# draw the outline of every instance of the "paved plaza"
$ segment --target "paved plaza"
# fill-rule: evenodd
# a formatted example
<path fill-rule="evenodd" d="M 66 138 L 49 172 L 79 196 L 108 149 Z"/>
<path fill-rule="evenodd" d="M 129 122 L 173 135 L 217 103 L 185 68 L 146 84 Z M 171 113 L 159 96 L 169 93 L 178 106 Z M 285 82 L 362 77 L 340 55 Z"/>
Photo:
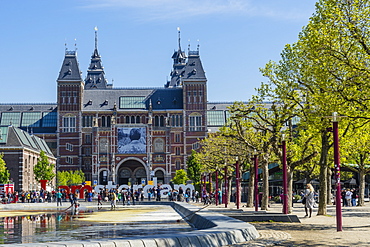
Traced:
<path fill-rule="evenodd" d="M 305 218 L 305 212 L 302 204 L 298 203 L 294 204 L 293 214 L 296 214 L 302 223 L 257 222 L 252 223 L 259 232 L 261 237 L 259 239 L 245 243 L 234 245 L 239 247 L 260 246 L 370 246 L 370 204 L 368 201 L 364 207 L 342 207 L 343 232 L 337 232 L 336 221 L 336 210 L 334 205 L 328 205 L 327 216 L 316 216 L 317 210 L 315 208 L 311 218 Z M 269 211 L 282 213 L 282 204 L 271 204 Z M 242 207 L 243 211 L 252 211 L 255 209 Z M 229 208 L 236 208 L 233 204 Z"/>

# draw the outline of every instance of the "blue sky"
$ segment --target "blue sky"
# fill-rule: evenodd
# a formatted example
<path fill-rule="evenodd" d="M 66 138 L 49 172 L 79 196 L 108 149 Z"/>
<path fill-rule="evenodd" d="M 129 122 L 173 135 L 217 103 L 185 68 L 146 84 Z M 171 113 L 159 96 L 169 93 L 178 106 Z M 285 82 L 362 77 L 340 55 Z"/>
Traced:
<path fill-rule="evenodd" d="M 247 101 L 264 79 L 258 70 L 270 60 L 278 61 L 285 44 L 296 42 L 299 31 L 307 24 L 315 9 L 315 1 L 311 0 L 137 0 L 72 0 L 54 1 L 46 0 L 24 1 L 17 0 L 9 1 L 2 0 L 0 9 L 1 27 L 0 49 L 1 53 L 0 66 L 1 103 L 56 103 L 56 81 L 64 56 L 66 42 L 68 50 L 74 50 L 76 44 L 80 68 L 84 79 L 94 47 L 94 26 L 98 27 L 98 47 L 105 70 L 106 78 L 117 87 L 163 87 L 172 68 L 172 53 L 178 46 L 177 26 L 181 28 L 181 47 L 187 51 L 189 43 L 191 50 L 196 50 L 199 41 L 201 58 L 208 81 L 208 101 L 213 102 Z"/>

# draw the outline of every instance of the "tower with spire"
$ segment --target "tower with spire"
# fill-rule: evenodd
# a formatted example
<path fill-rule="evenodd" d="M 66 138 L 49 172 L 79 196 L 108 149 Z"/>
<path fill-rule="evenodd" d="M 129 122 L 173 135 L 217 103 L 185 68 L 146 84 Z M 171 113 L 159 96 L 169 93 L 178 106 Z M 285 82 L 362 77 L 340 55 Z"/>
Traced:
<path fill-rule="evenodd" d="M 98 29 L 99 28 L 95 27 L 95 47 L 92 55 L 91 58 L 90 64 L 87 71 L 87 75 L 85 79 L 85 88 L 86 90 L 95 89 L 105 89 L 110 88 L 113 86 L 108 84 L 107 85 L 107 81 L 105 77 L 104 67 L 102 65 L 101 56 L 99 55 L 98 48 Z"/>
<path fill-rule="evenodd" d="M 58 125 L 57 136 L 57 147 L 58 145 L 57 154 L 58 159 L 57 162 L 57 168 L 60 170 L 74 170 L 81 169 L 80 163 L 81 143 L 81 138 L 82 134 L 80 130 L 83 94 L 84 92 L 84 82 L 81 75 L 77 58 L 77 50 L 71 51 L 66 50 L 65 55 L 57 81 L 58 88 L 57 93 L 58 100 L 57 105 L 58 117 L 57 121 Z"/>

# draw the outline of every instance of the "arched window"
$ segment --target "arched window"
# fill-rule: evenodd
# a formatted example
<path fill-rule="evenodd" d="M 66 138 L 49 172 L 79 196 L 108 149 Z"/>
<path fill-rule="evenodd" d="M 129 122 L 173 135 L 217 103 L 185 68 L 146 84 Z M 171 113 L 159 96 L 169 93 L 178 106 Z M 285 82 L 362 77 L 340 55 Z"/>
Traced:
<path fill-rule="evenodd" d="M 137 116 L 136 119 L 136 123 L 140 123 L 140 116 Z"/>
<path fill-rule="evenodd" d="M 189 130 L 192 131 L 201 131 L 202 129 L 202 116 L 200 114 L 196 113 L 189 115 Z"/>
<path fill-rule="evenodd" d="M 125 117 L 125 122 L 126 124 L 130 123 L 130 117 L 128 116 Z"/>
<path fill-rule="evenodd" d="M 176 170 L 179 170 L 181 167 L 181 161 L 177 159 L 175 162 L 175 166 Z"/>
<path fill-rule="evenodd" d="M 107 117 L 103 116 L 101 118 L 102 125 L 100 126 L 105 127 L 106 127 L 106 118 Z"/>
<path fill-rule="evenodd" d="M 132 124 L 135 123 L 135 116 L 131 116 L 131 122 Z"/>
<path fill-rule="evenodd" d="M 107 121 L 106 126 L 109 127 L 111 126 L 111 117 L 109 116 L 107 116 L 106 121 Z"/>

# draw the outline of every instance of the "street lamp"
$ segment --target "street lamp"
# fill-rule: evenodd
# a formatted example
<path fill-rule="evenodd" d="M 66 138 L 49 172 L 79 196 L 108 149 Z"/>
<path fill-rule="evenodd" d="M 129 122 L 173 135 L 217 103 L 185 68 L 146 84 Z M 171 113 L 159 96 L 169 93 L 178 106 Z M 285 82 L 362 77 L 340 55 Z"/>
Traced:
<path fill-rule="evenodd" d="M 218 205 L 219 199 L 218 201 L 219 195 L 219 191 L 218 186 L 219 188 L 218 179 L 218 170 L 216 170 L 215 173 L 215 178 L 216 182 L 215 180 L 216 185 L 215 196 L 215 203 L 217 207 Z"/>
<path fill-rule="evenodd" d="M 334 112 L 333 115 L 332 119 L 333 127 L 334 150 L 334 161 L 336 173 L 336 213 L 337 231 L 342 231 L 342 216 L 341 199 L 341 195 L 340 174 L 340 165 L 339 146 L 338 125 L 338 119 L 337 112 Z"/>
<path fill-rule="evenodd" d="M 287 169 L 286 150 L 286 145 L 285 134 L 282 134 L 282 154 L 283 172 L 283 214 L 288 214 L 288 197 L 287 180 Z"/>
<path fill-rule="evenodd" d="M 239 159 L 237 155 L 236 158 L 236 206 L 238 210 L 240 206 L 240 172 L 239 169 L 240 171 Z"/>
<path fill-rule="evenodd" d="M 259 202 L 258 187 L 258 154 L 255 148 L 254 153 L 254 171 L 255 175 L 254 188 L 255 206 L 255 210 L 257 213 L 258 209 Z"/>
<path fill-rule="evenodd" d="M 224 168 L 225 182 L 225 197 L 224 195 L 225 203 L 225 208 L 227 208 L 228 204 L 228 183 L 227 172 L 227 168 L 226 163 Z"/>

